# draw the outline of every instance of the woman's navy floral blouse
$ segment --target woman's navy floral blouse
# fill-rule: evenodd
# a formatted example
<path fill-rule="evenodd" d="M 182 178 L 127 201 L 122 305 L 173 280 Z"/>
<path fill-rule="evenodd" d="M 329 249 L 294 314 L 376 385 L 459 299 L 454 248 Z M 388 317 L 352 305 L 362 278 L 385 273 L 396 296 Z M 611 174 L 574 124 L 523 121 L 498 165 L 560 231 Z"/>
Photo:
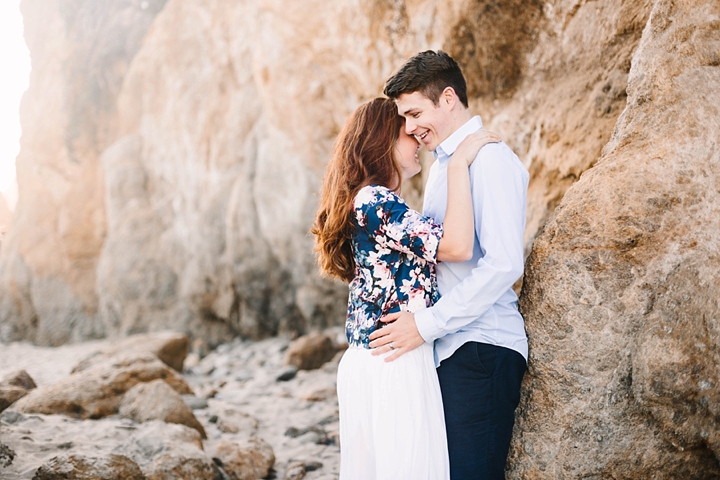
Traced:
<path fill-rule="evenodd" d="M 346 332 L 349 345 L 369 348 L 369 335 L 377 328 L 379 318 L 388 313 L 403 311 L 415 312 L 433 305 L 439 298 L 436 287 L 435 268 L 438 246 L 443 233 L 442 226 L 408 207 L 402 198 L 386 187 L 371 185 L 361 189 L 355 198 L 354 205 L 352 246 L 356 263 L 355 277 L 349 286 L 349 295 Z"/>

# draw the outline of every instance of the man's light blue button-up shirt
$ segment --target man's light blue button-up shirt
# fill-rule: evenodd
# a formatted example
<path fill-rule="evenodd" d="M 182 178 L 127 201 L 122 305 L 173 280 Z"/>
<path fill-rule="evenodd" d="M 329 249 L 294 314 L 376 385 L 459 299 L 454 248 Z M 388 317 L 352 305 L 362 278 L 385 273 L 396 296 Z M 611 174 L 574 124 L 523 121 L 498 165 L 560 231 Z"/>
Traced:
<path fill-rule="evenodd" d="M 529 174 L 513 151 L 505 143 L 491 143 L 482 148 L 470 168 L 471 189 L 475 222 L 475 241 L 472 260 L 462 263 L 439 262 L 437 269 L 438 286 L 441 298 L 434 306 L 415 313 L 415 320 L 420 334 L 426 342 L 435 341 L 435 357 L 436 365 L 453 354 L 464 342 L 475 341 L 510 348 L 520 353 L 527 360 L 528 348 L 523 319 L 517 308 L 517 297 L 511 286 L 522 276 L 524 266 L 523 242 Z M 475 116 L 440 144 L 435 151 L 436 160 L 431 167 L 425 191 L 423 213 L 439 222 L 443 221 L 447 206 L 447 162 L 464 138 L 482 128 L 481 117 Z"/>

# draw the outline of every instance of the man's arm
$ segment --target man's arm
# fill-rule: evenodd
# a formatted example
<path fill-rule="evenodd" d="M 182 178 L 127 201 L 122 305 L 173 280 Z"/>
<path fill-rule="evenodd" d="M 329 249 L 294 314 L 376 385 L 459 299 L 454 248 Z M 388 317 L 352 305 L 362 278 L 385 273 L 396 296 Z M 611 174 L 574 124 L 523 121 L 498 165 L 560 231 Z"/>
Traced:
<path fill-rule="evenodd" d="M 511 150 L 505 144 L 492 144 L 483 148 L 471 169 L 471 177 L 476 235 L 484 252 L 470 275 L 443 296 L 435 306 L 415 313 L 395 313 L 381 320 L 395 322 L 371 334 L 371 347 L 386 346 L 373 353 L 379 354 L 389 350 L 390 341 L 397 351 L 386 359 L 390 361 L 425 342 L 431 342 L 440 337 L 456 332 L 482 315 L 510 288 L 523 273 L 523 239 L 527 182 L 527 174 L 517 162 Z"/>
<path fill-rule="evenodd" d="M 527 173 L 509 148 L 503 144 L 492 144 L 484 148 L 471 170 L 476 234 L 483 252 L 471 274 L 443 296 L 433 307 L 417 313 L 415 319 L 420 335 L 428 342 L 458 331 L 485 313 L 503 294 L 507 292 L 522 274 L 524 266 L 523 249 L 523 240 L 526 207 Z"/>

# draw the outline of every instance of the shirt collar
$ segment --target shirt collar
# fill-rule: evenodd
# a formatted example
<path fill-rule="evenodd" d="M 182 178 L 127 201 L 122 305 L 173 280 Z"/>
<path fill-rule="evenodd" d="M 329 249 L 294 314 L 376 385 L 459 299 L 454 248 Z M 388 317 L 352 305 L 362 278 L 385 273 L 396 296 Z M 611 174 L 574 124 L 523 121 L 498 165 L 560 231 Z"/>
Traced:
<path fill-rule="evenodd" d="M 454 153 L 461 142 L 469 135 L 483 128 L 481 117 L 476 115 L 469 120 L 454 132 L 439 145 L 434 152 L 435 158 L 440 159 L 444 159 L 448 158 Z"/>

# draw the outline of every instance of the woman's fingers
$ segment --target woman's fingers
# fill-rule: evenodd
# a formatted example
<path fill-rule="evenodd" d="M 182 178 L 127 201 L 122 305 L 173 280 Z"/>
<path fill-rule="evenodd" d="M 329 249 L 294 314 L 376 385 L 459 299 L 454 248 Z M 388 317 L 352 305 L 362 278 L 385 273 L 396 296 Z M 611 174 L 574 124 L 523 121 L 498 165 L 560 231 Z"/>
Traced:
<path fill-rule="evenodd" d="M 370 345 L 372 349 L 372 355 L 377 356 L 389 352 L 398 348 L 398 346 L 394 344 L 392 340 L 391 341 L 388 337 L 384 337 L 371 343 Z M 379 342 L 384 342 L 382 344 Z"/>
<path fill-rule="evenodd" d="M 466 137 L 459 145 L 454 155 L 465 160 L 468 166 L 472 164 L 481 148 L 489 143 L 494 143 L 502 141 L 498 134 L 482 129 Z"/>

